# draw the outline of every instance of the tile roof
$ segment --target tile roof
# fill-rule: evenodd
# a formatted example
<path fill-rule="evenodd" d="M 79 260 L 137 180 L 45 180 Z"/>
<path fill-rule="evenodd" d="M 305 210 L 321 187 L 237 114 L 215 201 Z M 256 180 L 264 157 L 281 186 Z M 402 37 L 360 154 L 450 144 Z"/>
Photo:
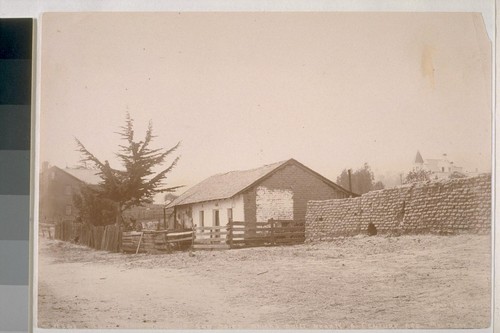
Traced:
<path fill-rule="evenodd" d="M 291 160 L 287 160 L 263 166 L 255 169 L 240 171 L 233 171 L 212 176 L 192 187 L 168 205 L 170 207 L 186 204 L 214 200 L 229 198 L 237 194 L 263 177 Z"/>

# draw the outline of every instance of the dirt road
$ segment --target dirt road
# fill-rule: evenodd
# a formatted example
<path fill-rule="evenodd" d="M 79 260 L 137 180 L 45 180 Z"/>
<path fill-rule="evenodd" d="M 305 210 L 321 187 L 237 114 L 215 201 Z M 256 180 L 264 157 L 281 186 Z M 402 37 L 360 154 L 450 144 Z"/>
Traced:
<path fill-rule="evenodd" d="M 45 239 L 40 239 L 39 273 L 38 326 L 44 328 L 255 328 L 483 328 L 489 326 L 490 312 L 490 269 L 491 253 L 489 236 L 462 235 L 446 236 L 359 237 L 340 239 L 333 242 L 283 247 L 259 248 L 213 252 L 198 252 L 192 257 L 185 252 L 161 255 L 135 255 L 113 254 L 89 249 L 81 246 Z"/>

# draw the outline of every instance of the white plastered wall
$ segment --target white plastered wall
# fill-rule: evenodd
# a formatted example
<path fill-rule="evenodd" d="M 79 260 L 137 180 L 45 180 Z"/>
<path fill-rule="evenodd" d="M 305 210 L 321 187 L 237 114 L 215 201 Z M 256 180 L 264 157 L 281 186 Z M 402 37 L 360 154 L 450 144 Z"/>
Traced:
<path fill-rule="evenodd" d="M 219 210 L 219 222 L 220 226 L 224 226 L 229 222 L 228 209 L 232 209 L 233 219 L 235 221 L 244 221 L 244 210 L 243 195 L 238 195 L 228 199 L 216 200 L 193 204 L 192 207 L 192 211 L 193 223 L 198 226 L 201 226 L 201 213 L 203 210 L 204 220 L 204 226 L 214 226 L 214 211 Z"/>

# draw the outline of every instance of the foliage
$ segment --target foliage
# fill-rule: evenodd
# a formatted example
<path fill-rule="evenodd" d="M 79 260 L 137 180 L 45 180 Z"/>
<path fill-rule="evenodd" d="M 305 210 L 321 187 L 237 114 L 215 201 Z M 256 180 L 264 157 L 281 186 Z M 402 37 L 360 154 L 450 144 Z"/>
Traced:
<path fill-rule="evenodd" d="M 167 158 L 179 148 L 180 142 L 169 149 L 151 149 L 150 145 L 154 137 L 152 123 L 150 121 L 143 141 L 134 141 L 134 135 L 133 120 L 127 112 L 125 124 L 118 133 L 125 142 L 124 146 L 119 144 L 119 150 L 116 154 L 124 169 L 120 170 L 113 169 L 107 160 L 103 162 L 85 148 L 82 142 L 75 138 L 79 151 L 82 155 L 82 162 L 92 163 L 97 169 L 101 180 L 98 197 L 115 202 L 117 214 L 121 219 L 123 211 L 134 206 L 140 206 L 146 203 L 151 203 L 155 194 L 174 191 L 182 186 L 166 187 L 165 181 L 167 175 L 177 164 L 179 157 L 175 158 L 166 168 L 155 174 L 154 169 L 164 164 Z"/>
<path fill-rule="evenodd" d="M 79 211 L 79 215 L 83 222 L 98 226 L 112 224 L 116 221 L 116 206 L 114 202 L 105 198 L 100 198 L 97 190 L 85 185 L 80 188 L 80 193 L 73 193 L 73 202 L 75 206 Z"/>
<path fill-rule="evenodd" d="M 414 169 L 416 170 L 409 171 L 407 175 L 405 177 L 403 181 L 404 184 L 426 181 L 430 180 L 432 172 L 427 170 L 419 169 Z"/>
<path fill-rule="evenodd" d="M 450 174 L 448 178 L 451 179 L 465 178 L 466 176 L 466 175 L 460 172 L 456 171 L 454 171 L 454 172 Z"/>
<path fill-rule="evenodd" d="M 368 163 L 364 163 L 363 167 L 360 168 L 353 172 L 351 176 L 352 192 L 359 194 L 363 194 L 373 190 L 383 189 L 384 187 L 382 181 L 374 182 L 374 175 Z M 341 175 L 337 177 L 337 184 L 349 190 L 349 179 L 348 170 L 344 169 L 341 174 Z"/>
<path fill-rule="evenodd" d="M 373 190 L 381 190 L 385 188 L 385 186 L 381 181 L 377 181 L 373 186 Z"/>
<path fill-rule="evenodd" d="M 178 198 L 178 196 L 172 193 L 166 193 L 164 196 L 164 202 L 170 203 L 171 202 Z"/>

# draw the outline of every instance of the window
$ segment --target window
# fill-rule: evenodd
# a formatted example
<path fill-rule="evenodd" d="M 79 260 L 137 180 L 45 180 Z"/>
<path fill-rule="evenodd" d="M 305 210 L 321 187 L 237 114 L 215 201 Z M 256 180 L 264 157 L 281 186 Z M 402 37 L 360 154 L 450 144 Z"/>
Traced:
<path fill-rule="evenodd" d="M 219 210 L 213 210 L 213 227 L 214 225 L 216 227 L 220 225 L 219 212 Z M 216 230 L 212 230 L 212 234 L 214 234 L 214 238 L 220 238 L 220 229 L 214 229 Z M 211 236 L 212 238 L 212 235 Z"/>
<path fill-rule="evenodd" d="M 200 227 L 204 227 L 204 211 L 200 211 L 199 214 L 199 225 Z M 203 228 L 202 231 L 203 232 L 204 232 Z"/>
<path fill-rule="evenodd" d="M 213 210 L 213 226 L 218 226 L 220 225 L 219 214 L 219 210 Z"/>
<path fill-rule="evenodd" d="M 72 207 L 71 205 L 67 205 L 65 208 L 65 214 L 69 216 L 70 215 L 72 214 Z"/>
<path fill-rule="evenodd" d="M 228 208 L 227 211 L 228 222 L 231 221 L 232 221 L 233 217 L 233 215 L 232 208 Z"/>
<path fill-rule="evenodd" d="M 446 171 L 445 170 L 444 166 L 443 168 L 442 166 L 442 172 Z"/>
<path fill-rule="evenodd" d="M 50 174 L 51 181 L 52 180 L 56 179 L 55 178 L 55 173 L 53 170 Z"/>
<path fill-rule="evenodd" d="M 70 185 L 66 185 L 65 188 L 65 195 L 70 195 L 72 194 L 72 190 Z"/>

